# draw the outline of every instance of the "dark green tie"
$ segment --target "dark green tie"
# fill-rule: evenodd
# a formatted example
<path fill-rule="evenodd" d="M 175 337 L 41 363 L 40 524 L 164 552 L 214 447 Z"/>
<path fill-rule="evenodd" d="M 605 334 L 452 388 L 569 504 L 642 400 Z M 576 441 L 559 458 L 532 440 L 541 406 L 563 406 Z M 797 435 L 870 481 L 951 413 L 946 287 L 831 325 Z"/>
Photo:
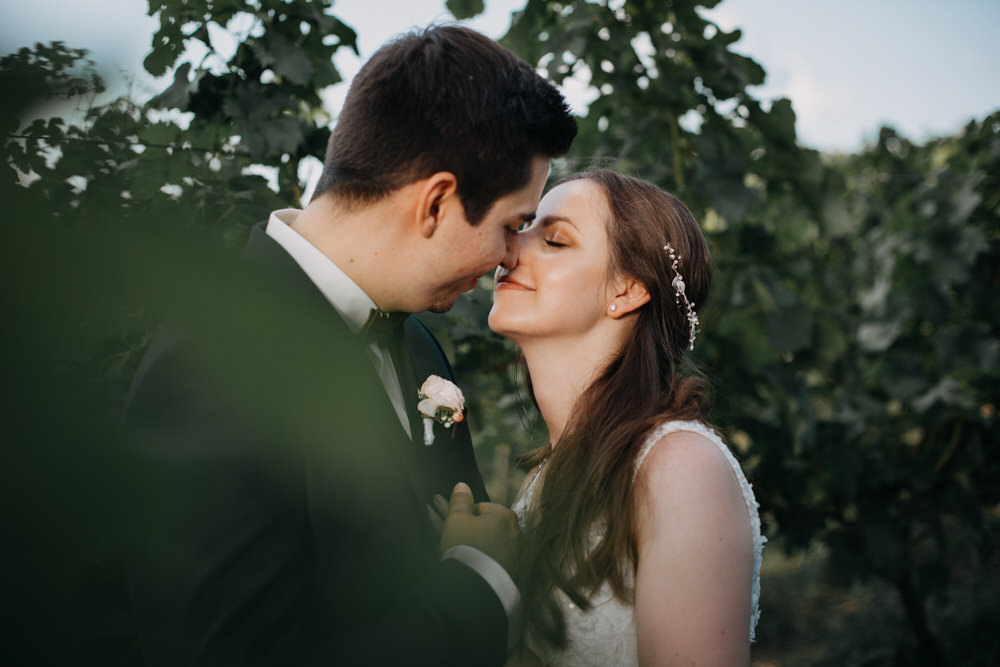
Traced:
<path fill-rule="evenodd" d="M 406 313 L 389 313 L 373 308 L 361 332 L 362 339 L 369 343 L 374 343 L 390 355 L 403 398 L 404 408 L 411 428 L 411 437 L 415 442 L 422 437 L 422 423 L 418 416 L 416 408 L 417 388 L 410 359 L 406 351 L 404 330 L 402 324 L 410 314 Z"/>
<path fill-rule="evenodd" d="M 392 350 L 392 340 L 401 331 L 400 327 L 409 314 L 400 312 L 388 313 L 377 308 L 372 308 L 366 322 L 362 327 L 360 335 L 367 342 L 373 342 L 386 349 Z"/>

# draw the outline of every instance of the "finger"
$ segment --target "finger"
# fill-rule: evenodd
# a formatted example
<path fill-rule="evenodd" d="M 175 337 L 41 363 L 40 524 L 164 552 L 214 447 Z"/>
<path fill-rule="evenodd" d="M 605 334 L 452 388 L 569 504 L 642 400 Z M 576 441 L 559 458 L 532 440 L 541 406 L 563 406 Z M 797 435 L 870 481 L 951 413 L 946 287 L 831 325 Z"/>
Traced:
<path fill-rule="evenodd" d="M 447 516 L 449 509 L 449 501 L 439 494 L 433 498 L 433 509 L 439 516 L 443 518 Z"/>
<path fill-rule="evenodd" d="M 470 488 L 466 483 L 459 482 L 453 489 L 449 503 L 449 513 L 456 513 L 474 514 L 474 499 Z"/>
<path fill-rule="evenodd" d="M 512 528 L 519 526 L 516 514 L 510 508 L 496 503 L 488 502 L 481 502 L 476 505 L 475 510 L 477 515 L 491 518 L 491 520 L 498 521 Z"/>
<path fill-rule="evenodd" d="M 475 509 L 477 514 L 502 514 L 512 512 L 509 508 L 499 504 L 491 502 L 481 502 L 476 504 Z"/>

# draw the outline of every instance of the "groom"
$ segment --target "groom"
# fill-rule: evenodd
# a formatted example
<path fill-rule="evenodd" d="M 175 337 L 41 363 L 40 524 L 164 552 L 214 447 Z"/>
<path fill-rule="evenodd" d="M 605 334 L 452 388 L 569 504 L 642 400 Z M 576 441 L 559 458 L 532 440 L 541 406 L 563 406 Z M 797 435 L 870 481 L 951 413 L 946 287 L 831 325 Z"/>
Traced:
<path fill-rule="evenodd" d="M 330 142 L 318 191 L 305 210 L 278 210 L 251 232 L 241 278 L 221 278 L 191 295 L 189 307 L 153 341 L 134 382 L 127 413 L 145 493 L 137 500 L 142 517 L 129 563 L 130 597 L 140 646 L 148 665 L 500 665 L 505 661 L 510 621 L 516 613 L 518 594 L 509 574 L 517 528 L 509 510 L 475 501 L 487 500 L 464 423 L 454 432 L 435 425 L 433 443 L 425 447 L 415 394 L 427 375 L 452 376 L 437 340 L 409 313 L 445 311 L 494 266 L 517 264 L 516 229 L 534 216 L 552 158 L 566 153 L 577 128 L 560 94 L 523 62 L 495 43 L 463 27 L 437 27 L 404 36 L 378 50 L 353 82 Z M 452 497 L 440 540 L 426 507 L 435 493 Z"/>

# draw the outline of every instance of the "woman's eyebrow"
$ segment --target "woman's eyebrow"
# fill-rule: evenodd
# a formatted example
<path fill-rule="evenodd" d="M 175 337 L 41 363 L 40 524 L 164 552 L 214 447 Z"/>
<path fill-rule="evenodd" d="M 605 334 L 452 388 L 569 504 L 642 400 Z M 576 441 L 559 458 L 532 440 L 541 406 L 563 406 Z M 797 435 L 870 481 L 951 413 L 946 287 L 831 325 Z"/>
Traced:
<path fill-rule="evenodd" d="M 539 224 L 543 226 L 549 226 L 558 222 L 565 222 L 576 228 L 576 225 L 568 217 L 557 215 L 548 215 L 540 219 Z"/>

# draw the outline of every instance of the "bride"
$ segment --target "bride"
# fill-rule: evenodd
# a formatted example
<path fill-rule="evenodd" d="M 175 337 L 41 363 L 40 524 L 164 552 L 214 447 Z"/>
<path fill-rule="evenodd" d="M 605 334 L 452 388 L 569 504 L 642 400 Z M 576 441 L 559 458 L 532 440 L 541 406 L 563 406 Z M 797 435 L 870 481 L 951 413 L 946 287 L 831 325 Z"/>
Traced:
<path fill-rule="evenodd" d="M 706 422 L 710 403 L 705 382 L 686 357 L 698 334 L 697 306 L 708 296 L 711 268 L 707 244 L 692 214 L 675 198 L 649 183 L 606 170 L 576 174 L 557 185 L 541 201 L 536 220 L 519 234 L 519 259 L 515 269 L 497 269 L 490 328 L 518 343 L 527 366 L 529 389 L 547 428 L 550 444 L 528 454 L 522 464 L 531 470 L 514 506 L 525 535 L 520 564 L 526 647 L 517 660 L 548 665 L 747 665 L 756 618 L 762 544 L 756 500 L 733 455 Z"/>

